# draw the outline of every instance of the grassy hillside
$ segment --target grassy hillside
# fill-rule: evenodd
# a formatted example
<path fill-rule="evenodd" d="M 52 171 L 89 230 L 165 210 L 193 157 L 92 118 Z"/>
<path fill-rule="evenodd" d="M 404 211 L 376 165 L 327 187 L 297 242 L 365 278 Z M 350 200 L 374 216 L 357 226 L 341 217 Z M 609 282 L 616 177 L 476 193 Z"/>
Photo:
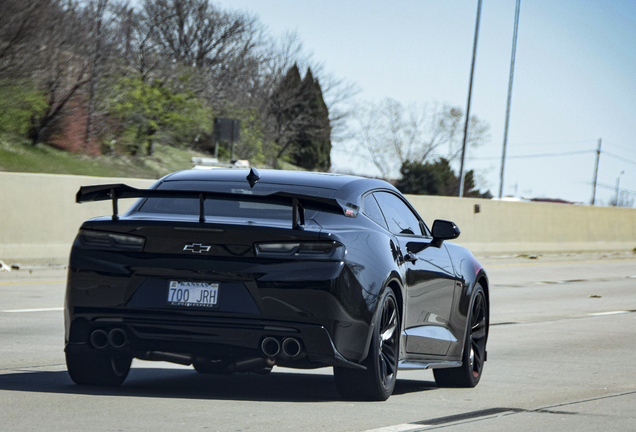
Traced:
<path fill-rule="evenodd" d="M 191 168 L 190 160 L 194 156 L 210 157 L 209 155 L 185 149 L 179 149 L 167 146 L 156 145 L 156 156 L 90 156 L 71 153 L 45 145 L 33 146 L 29 144 L 20 144 L 12 143 L 0 138 L 0 171 L 84 175 L 107 177 L 159 178 L 171 172 Z"/>

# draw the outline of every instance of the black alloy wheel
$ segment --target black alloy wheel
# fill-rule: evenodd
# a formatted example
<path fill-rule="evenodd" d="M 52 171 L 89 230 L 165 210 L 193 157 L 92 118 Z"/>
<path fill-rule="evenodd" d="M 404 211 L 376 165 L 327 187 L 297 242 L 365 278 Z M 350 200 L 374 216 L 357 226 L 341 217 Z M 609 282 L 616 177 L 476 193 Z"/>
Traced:
<path fill-rule="evenodd" d="M 400 326 L 400 320 L 397 301 L 392 290 L 387 288 L 380 302 L 380 308 L 375 320 L 369 353 L 363 364 L 368 369 L 364 370 L 334 367 L 334 375 L 337 389 L 342 397 L 349 400 L 369 400 L 382 401 L 388 399 L 395 387 L 398 365 Z"/>
<path fill-rule="evenodd" d="M 118 386 L 124 382 L 130 370 L 132 357 L 127 354 L 122 354 L 112 355 L 106 352 L 89 352 L 75 353 L 66 351 L 66 358 L 67 369 L 71 378 L 76 384 L 85 385 L 108 386 Z"/>
<path fill-rule="evenodd" d="M 469 316 L 469 325 L 465 341 L 464 352 L 462 358 L 462 366 L 457 368 L 439 369 L 434 370 L 434 376 L 437 384 L 442 387 L 475 387 L 479 382 L 482 375 L 485 359 L 486 361 L 486 346 L 488 331 L 488 306 L 482 286 L 477 283 L 475 290 Z"/>

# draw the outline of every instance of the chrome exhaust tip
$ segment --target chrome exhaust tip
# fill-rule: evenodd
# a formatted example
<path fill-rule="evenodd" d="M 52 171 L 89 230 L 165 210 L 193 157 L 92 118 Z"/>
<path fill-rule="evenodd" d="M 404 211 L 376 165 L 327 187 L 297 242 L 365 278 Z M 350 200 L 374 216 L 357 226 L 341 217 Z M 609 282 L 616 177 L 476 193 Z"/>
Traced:
<path fill-rule="evenodd" d="M 272 337 L 266 337 L 261 344 L 261 349 L 264 354 L 269 357 L 273 357 L 277 356 L 280 352 L 280 344 L 278 340 Z"/>
<path fill-rule="evenodd" d="M 103 329 L 99 329 L 92 332 L 89 339 L 91 345 L 95 348 L 100 349 L 105 349 L 108 345 L 108 334 Z"/>
<path fill-rule="evenodd" d="M 293 358 L 301 354 L 302 350 L 300 343 L 297 339 L 293 338 L 285 338 L 282 344 L 282 350 L 285 355 L 290 358 Z"/>
<path fill-rule="evenodd" d="M 111 330 L 108 334 L 108 342 L 112 347 L 117 349 L 122 348 L 128 343 L 128 338 L 126 332 L 122 329 L 116 328 Z"/>

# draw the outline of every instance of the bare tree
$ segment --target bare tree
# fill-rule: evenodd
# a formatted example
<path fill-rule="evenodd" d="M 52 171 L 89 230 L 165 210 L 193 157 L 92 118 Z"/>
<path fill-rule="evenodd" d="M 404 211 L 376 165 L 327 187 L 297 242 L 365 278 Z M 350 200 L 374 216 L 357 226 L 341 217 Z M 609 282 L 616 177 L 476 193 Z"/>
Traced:
<path fill-rule="evenodd" d="M 154 41 L 161 46 L 165 54 L 175 61 L 191 66 L 200 67 L 217 65 L 226 59 L 234 49 L 243 47 L 243 37 L 248 31 L 254 20 L 242 14 L 225 12 L 216 8 L 206 0 L 145 0 L 144 5 L 145 16 L 152 24 L 155 30 Z"/>
<path fill-rule="evenodd" d="M 58 0 L 1 0 L 0 5 L 0 78 L 19 78 L 30 77 L 33 70 L 37 65 L 37 58 L 44 42 L 42 38 L 42 29 L 45 25 L 48 18 L 58 6 Z"/>
<path fill-rule="evenodd" d="M 32 72 L 34 77 L 40 82 L 48 95 L 48 107 L 45 113 L 31 128 L 30 137 L 34 145 L 40 142 L 45 135 L 52 122 L 58 118 L 67 104 L 88 81 L 87 70 L 89 63 L 87 55 L 87 47 L 88 39 L 86 29 L 81 20 L 81 10 L 77 4 L 70 0 L 64 4 L 58 4 L 56 8 L 50 10 L 47 16 L 46 25 L 40 29 L 40 48 L 37 60 L 38 67 Z"/>
<path fill-rule="evenodd" d="M 259 49 L 264 40 L 262 30 L 255 17 L 242 13 L 225 11 L 215 6 L 208 0 L 145 0 L 139 19 L 138 25 L 146 49 L 153 49 L 163 60 L 163 79 L 169 78 L 168 73 L 172 74 L 172 78 L 185 75 L 190 76 L 190 87 L 214 109 L 222 109 L 228 104 L 241 104 L 242 100 L 259 81 L 259 69 L 263 59 Z"/>
<path fill-rule="evenodd" d="M 162 79 L 166 78 L 165 74 L 161 73 L 162 64 L 170 64 L 169 59 L 165 59 L 162 55 L 160 47 L 156 44 L 154 38 L 156 30 L 152 20 L 148 17 L 144 8 L 136 9 L 127 2 L 113 3 L 113 9 L 115 33 L 112 41 L 114 49 L 119 54 L 115 62 L 119 68 L 119 73 L 124 76 L 136 75 L 140 77 L 143 82 L 147 82 L 153 74 Z"/>
<path fill-rule="evenodd" d="M 388 98 L 377 104 L 367 102 L 360 105 L 355 114 L 355 120 L 352 133 L 355 144 L 354 153 L 370 161 L 380 172 L 384 179 L 398 178 L 400 167 L 406 162 L 423 163 L 435 156 L 442 156 L 451 162 L 460 155 L 463 129 L 463 110 L 445 104 L 423 105 L 414 104 L 407 106 L 393 99 Z M 472 147 L 477 147 L 485 142 L 488 137 L 489 126 L 475 116 L 471 116 L 467 144 Z"/>
<path fill-rule="evenodd" d="M 90 27 L 88 34 L 90 42 L 88 56 L 89 60 L 88 83 L 88 112 L 86 124 L 85 147 L 88 148 L 91 143 L 95 121 L 98 84 L 108 60 L 110 44 L 107 39 L 110 25 L 114 22 L 114 17 L 107 17 L 107 11 L 109 0 L 90 0 L 85 10 L 86 21 L 89 23 Z"/>

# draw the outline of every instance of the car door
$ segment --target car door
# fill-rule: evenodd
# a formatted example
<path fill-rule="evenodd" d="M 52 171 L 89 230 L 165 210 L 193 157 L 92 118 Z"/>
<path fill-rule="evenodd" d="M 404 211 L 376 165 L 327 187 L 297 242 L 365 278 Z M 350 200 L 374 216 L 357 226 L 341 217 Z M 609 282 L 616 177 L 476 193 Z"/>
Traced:
<path fill-rule="evenodd" d="M 406 296 L 405 301 L 405 352 L 414 354 L 445 355 L 451 343 L 457 341 L 448 328 L 456 282 L 451 261 L 445 246 L 435 247 L 425 226 L 415 211 L 398 195 L 388 192 L 375 192 L 374 195 L 387 223 L 388 229 L 398 240 L 401 257 L 398 264 L 404 267 Z"/>

